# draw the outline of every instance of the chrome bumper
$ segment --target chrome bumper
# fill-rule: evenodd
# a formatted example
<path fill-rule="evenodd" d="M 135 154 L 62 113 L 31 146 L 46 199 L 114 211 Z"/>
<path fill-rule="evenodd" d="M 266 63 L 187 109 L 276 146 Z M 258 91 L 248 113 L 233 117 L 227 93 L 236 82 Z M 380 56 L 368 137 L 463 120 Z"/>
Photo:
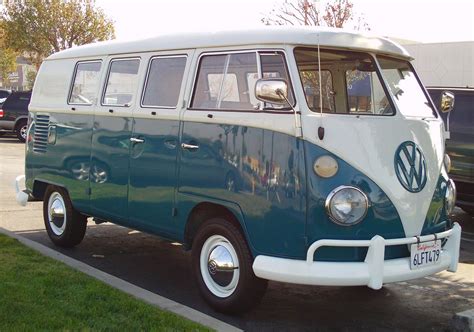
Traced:
<path fill-rule="evenodd" d="M 16 195 L 16 200 L 18 204 L 22 206 L 26 206 L 28 201 L 29 195 L 20 189 L 20 182 L 25 179 L 25 175 L 20 175 L 16 177 L 14 184 Z"/>
<path fill-rule="evenodd" d="M 253 264 L 253 269 L 256 276 L 265 279 L 283 282 L 311 285 L 342 286 L 358 286 L 365 285 L 373 289 L 380 289 L 384 283 L 398 282 L 422 277 L 446 270 L 453 272 L 457 270 L 459 255 L 461 235 L 461 227 L 456 222 L 451 229 L 440 233 L 417 237 L 393 239 L 385 239 L 377 234 L 370 240 L 319 240 L 313 243 L 307 251 L 306 260 L 295 260 L 261 255 L 257 256 Z M 414 270 L 410 269 L 410 257 L 404 258 L 384 260 L 385 247 L 430 241 L 444 238 L 449 238 L 443 248 L 440 259 L 438 264 Z M 323 246 L 340 247 L 369 247 L 364 262 L 324 262 L 314 261 L 314 253 Z"/>

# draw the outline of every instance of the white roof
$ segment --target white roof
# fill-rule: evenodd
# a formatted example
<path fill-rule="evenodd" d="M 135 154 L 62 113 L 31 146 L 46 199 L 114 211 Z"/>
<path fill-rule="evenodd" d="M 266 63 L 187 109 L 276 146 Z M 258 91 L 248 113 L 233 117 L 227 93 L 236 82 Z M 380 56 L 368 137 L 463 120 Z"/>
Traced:
<path fill-rule="evenodd" d="M 277 27 L 265 27 L 249 30 L 241 30 L 174 34 L 164 35 L 146 39 L 133 41 L 107 41 L 75 47 L 53 54 L 47 59 L 90 57 L 116 54 L 146 52 L 150 51 L 221 47 L 252 45 L 280 45 L 284 44 L 297 45 L 317 45 L 319 40 L 321 47 L 331 47 L 355 50 L 372 51 L 409 58 L 409 54 L 402 46 L 386 38 L 378 37 L 368 33 L 343 30 L 331 28 L 309 27 L 281 26 Z"/>

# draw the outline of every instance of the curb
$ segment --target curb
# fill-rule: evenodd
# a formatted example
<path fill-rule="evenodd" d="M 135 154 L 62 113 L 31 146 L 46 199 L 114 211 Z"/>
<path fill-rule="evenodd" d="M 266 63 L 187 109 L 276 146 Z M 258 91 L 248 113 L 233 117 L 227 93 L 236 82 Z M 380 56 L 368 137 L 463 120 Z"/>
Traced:
<path fill-rule="evenodd" d="M 215 330 L 220 331 L 242 331 L 242 330 L 224 322 L 191 308 L 169 299 L 156 294 L 109 274 L 94 268 L 84 263 L 58 252 L 39 243 L 33 241 L 0 227 L 0 233 L 16 239 L 26 246 L 40 253 L 63 263 L 74 269 L 86 274 L 134 297 L 159 308 L 176 314 Z"/>
<path fill-rule="evenodd" d="M 453 318 L 451 322 L 451 327 L 452 327 L 454 331 L 473 332 L 474 332 L 474 309 L 470 309 L 463 312 L 457 313 L 453 316 Z"/>

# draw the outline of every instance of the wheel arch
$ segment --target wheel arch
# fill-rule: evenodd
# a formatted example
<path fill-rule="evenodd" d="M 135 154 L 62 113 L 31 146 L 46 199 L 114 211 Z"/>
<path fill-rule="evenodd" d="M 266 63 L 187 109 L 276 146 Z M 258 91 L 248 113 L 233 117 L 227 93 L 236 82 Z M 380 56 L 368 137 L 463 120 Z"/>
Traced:
<path fill-rule="evenodd" d="M 26 121 L 27 123 L 28 119 L 28 116 L 26 115 L 22 115 L 16 118 L 13 126 L 13 130 L 16 130 L 19 123 L 23 122 L 21 121 Z"/>
<path fill-rule="evenodd" d="M 67 187 L 65 185 L 48 181 L 41 179 L 34 179 L 33 182 L 32 191 L 31 193 L 34 198 L 39 200 L 43 200 L 44 198 L 45 193 L 48 186 L 51 185 L 63 188 L 68 194 L 69 196 L 69 191 Z"/>
<path fill-rule="evenodd" d="M 199 228 L 208 220 L 215 218 L 223 218 L 230 222 L 242 233 L 253 256 L 255 257 L 255 250 L 250 240 L 245 224 L 244 217 L 240 208 L 230 203 L 227 204 L 222 202 L 202 201 L 194 206 L 188 215 L 185 227 L 184 236 L 184 243 L 187 250 L 191 249 L 193 240 Z"/>

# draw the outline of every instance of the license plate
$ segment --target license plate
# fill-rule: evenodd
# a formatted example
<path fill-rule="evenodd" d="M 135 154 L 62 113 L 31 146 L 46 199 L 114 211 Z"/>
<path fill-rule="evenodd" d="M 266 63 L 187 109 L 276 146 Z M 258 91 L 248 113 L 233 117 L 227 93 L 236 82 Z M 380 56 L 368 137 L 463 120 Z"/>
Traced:
<path fill-rule="evenodd" d="M 436 265 L 440 262 L 441 252 L 441 240 L 436 241 L 424 242 L 411 245 L 411 254 L 410 269 L 416 269 L 421 268 L 432 265 Z"/>

